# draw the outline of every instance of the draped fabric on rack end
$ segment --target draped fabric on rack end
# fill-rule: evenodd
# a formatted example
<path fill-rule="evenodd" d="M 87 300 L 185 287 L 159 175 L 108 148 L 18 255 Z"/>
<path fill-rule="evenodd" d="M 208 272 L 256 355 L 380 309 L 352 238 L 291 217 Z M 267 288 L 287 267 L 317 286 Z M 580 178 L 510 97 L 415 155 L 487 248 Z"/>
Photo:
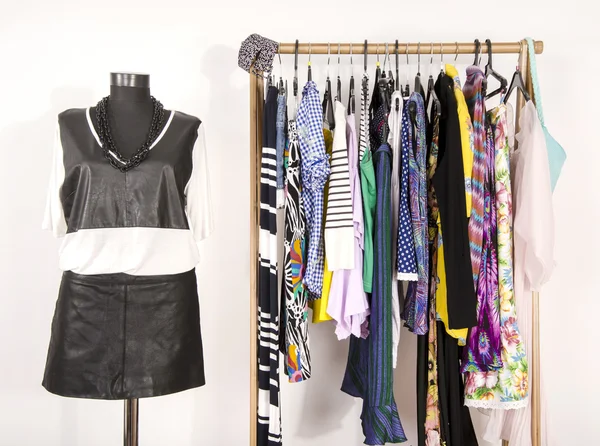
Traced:
<path fill-rule="evenodd" d="M 258 397 L 257 446 L 269 446 L 281 444 L 281 419 L 279 395 L 279 332 L 277 242 L 276 195 L 276 123 L 278 90 L 272 86 L 268 91 L 264 107 L 263 140 L 261 163 L 260 211 L 259 226 L 259 287 L 258 320 L 259 332 L 258 372 L 259 384 Z"/>
<path fill-rule="evenodd" d="M 300 144 L 301 159 L 302 195 L 304 202 L 308 236 L 308 247 L 307 264 L 304 279 L 304 284 L 307 288 L 312 299 L 320 298 L 323 285 L 324 253 L 322 238 L 322 227 L 324 203 L 324 187 L 330 172 L 330 167 L 325 151 L 322 124 L 322 111 L 319 94 L 315 82 L 309 81 L 303 89 L 303 96 L 298 111 L 296 119 Z"/>
<path fill-rule="evenodd" d="M 285 365 L 286 373 L 290 382 L 299 382 L 310 378 L 311 372 L 311 362 L 309 349 L 308 318 L 308 299 L 307 292 L 302 283 L 302 277 L 304 272 L 305 242 L 304 234 L 306 227 L 303 202 L 301 193 L 300 168 L 300 153 L 297 128 L 295 120 L 288 120 L 288 158 L 286 178 L 285 219 L 284 268 L 283 294 L 285 301 L 286 322 L 285 327 Z"/>

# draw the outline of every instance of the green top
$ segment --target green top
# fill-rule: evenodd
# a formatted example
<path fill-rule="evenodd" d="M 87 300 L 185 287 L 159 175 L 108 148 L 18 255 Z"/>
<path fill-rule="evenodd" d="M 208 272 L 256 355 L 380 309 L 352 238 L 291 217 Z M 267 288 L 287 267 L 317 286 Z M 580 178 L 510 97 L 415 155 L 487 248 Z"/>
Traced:
<path fill-rule="evenodd" d="M 364 246 L 363 269 L 363 283 L 364 291 L 368 293 L 372 292 L 374 256 L 373 240 L 374 228 L 374 219 L 376 204 L 376 182 L 372 156 L 371 151 L 365 151 L 364 155 L 359 165 L 360 170 L 361 186 L 364 220 Z"/>

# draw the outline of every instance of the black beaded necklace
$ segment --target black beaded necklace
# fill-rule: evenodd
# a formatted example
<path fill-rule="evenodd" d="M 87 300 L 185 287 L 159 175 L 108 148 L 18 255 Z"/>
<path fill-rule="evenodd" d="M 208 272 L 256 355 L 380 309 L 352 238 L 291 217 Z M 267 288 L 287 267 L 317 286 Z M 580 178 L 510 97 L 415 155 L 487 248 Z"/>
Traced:
<path fill-rule="evenodd" d="M 96 115 L 98 123 L 98 134 L 104 154 L 112 166 L 122 172 L 125 172 L 139 165 L 148 155 L 151 146 L 158 136 L 162 128 L 162 124 L 164 116 L 164 109 L 162 104 L 152 96 L 151 97 L 153 104 L 153 114 L 151 126 L 146 140 L 138 150 L 128 160 L 120 153 L 115 144 L 111 134 L 108 116 L 108 104 L 109 98 L 108 96 L 99 101 L 96 108 Z"/>

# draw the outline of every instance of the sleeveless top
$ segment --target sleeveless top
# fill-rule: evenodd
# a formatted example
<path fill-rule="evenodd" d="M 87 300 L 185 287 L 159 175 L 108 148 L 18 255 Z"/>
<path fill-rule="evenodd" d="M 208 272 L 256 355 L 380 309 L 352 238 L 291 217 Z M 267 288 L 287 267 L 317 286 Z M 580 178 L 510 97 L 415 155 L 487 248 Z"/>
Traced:
<path fill-rule="evenodd" d="M 52 231 L 55 236 L 63 239 L 59 254 L 59 268 L 82 274 L 104 274 L 121 272 L 139 275 L 175 274 L 193 269 L 199 261 L 197 242 L 206 237 L 212 230 L 212 220 L 203 125 L 198 118 L 176 111 L 166 112 L 167 122 L 162 131 L 151 146 L 149 155 L 140 165 L 124 173 L 112 167 L 105 157 L 88 108 L 67 110 L 59 113 L 43 228 Z"/>

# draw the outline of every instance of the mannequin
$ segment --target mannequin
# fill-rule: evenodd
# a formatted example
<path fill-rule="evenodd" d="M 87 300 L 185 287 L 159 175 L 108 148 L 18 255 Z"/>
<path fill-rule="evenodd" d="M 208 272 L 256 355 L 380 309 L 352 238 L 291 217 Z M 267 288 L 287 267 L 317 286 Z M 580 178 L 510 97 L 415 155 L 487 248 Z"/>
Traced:
<path fill-rule="evenodd" d="M 137 151 L 147 138 L 152 120 L 153 108 L 150 91 L 150 78 L 149 74 L 131 73 L 110 73 L 109 120 L 112 135 L 117 147 L 124 157 L 128 158 Z M 94 126 L 98 128 L 95 112 L 95 107 L 91 108 L 91 116 Z M 162 125 L 166 125 L 166 117 Z"/>

